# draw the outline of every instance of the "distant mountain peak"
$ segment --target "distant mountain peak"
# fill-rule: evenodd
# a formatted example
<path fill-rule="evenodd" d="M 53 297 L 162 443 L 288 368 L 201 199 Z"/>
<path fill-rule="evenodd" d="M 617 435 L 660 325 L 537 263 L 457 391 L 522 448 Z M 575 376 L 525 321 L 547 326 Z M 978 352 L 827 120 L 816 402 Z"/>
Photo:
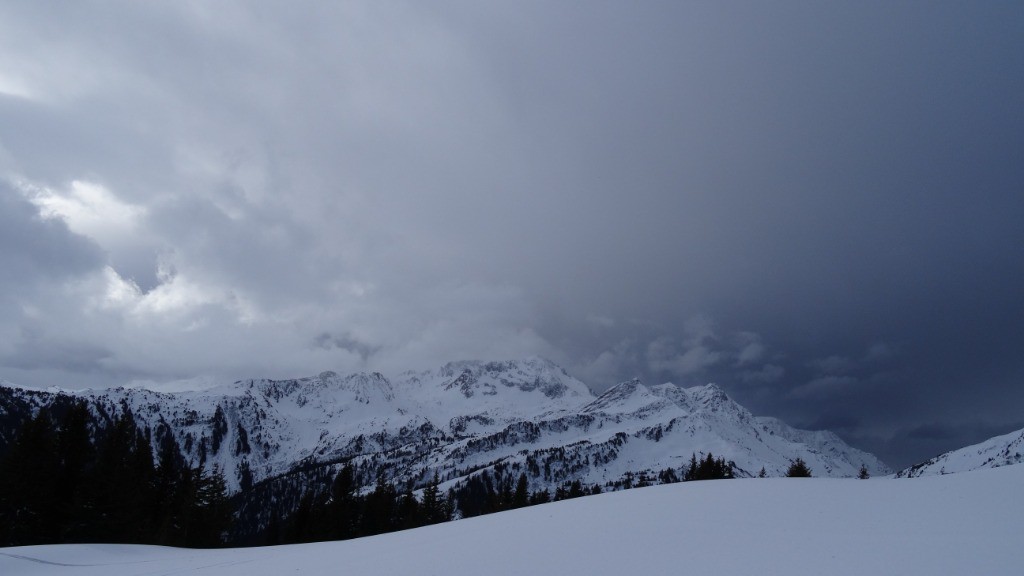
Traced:
<path fill-rule="evenodd" d="M 938 475 L 1020 464 L 1024 463 L 1024 428 L 1007 434 L 996 436 L 982 442 L 956 450 L 950 451 L 895 473 L 896 478 L 909 478 L 921 476 Z"/>
<path fill-rule="evenodd" d="M 496 361 L 489 362 L 471 361 L 449 362 L 434 373 L 408 374 L 407 379 L 423 380 L 435 375 L 444 378 L 443 386 L 445 390 L 457 390 L 467 399 L 478 395 L 487 396 L 498 396 L 502 390 L 514 389 L 523 392 L 530 392 L 538 390 L 545 396 L 552 399 L 567 397 L 585 397 L 594 395 L 588 387 L 568 374 L 565 370 L 548 360 L 538 357 L 532 357 L 522 360 Z"/>
<path fill-rule="evenodd" d="M 401 482 L 421 483 L 436 471 L 455 485 L 477 471 L 501 465 L 528 471 L 531 489 L 552 488 L 568 480 L 612 486 L 626 475 L 643 475 L 686 466 L 692 454 L 713 454 L 735 463 L 737 476 L 753 476 L 763 466 L 773 475 L 781 475 L 792 459 L 803 458 L 819 476 L 853 476 L 864 462 L 873 474 L 890 473 L 875 457 L 847 446 L 835 435 L 794 429 L 777 420 L 756 418 L 714 384 L 683 389 L 671 383 L 650 386 L 636 378 L 619 383 L 599 395 L 552 361 L 535 357 L 521 360 L 450 362 L 434 370 L 402 373 L 392 380 L 375 371 L 343 375 L 329 370 L 305 378 L 246 380 L 197 392 L 159 393 L 139 388 L 72 392 L 72 396 L 85 400 L 101 420 L 130 410 L 139 424 L 153 431 L 166 428 L 188 458 L 221 468 L 232 490 L 280 478 L 320 478 L 340 462 L 355 462 L 369 483 L 379 471 Z M 0 387 L 0 406 L 12 408 L 0 416 L 0 442 L 4 441 L 5 420 L 28 417 L 40 406 L 72 397 Z"/>

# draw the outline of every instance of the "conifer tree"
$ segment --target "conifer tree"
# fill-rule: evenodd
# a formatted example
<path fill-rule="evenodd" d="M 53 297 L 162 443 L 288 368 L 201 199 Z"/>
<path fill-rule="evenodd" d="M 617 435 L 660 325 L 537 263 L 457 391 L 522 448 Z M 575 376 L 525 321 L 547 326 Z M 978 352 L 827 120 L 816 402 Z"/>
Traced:
<path fill-rule="evenodd" d="M 263 544 L 269 546 L 278 545 L 284 543 L 283 534 L 282 521 L 279 513 L 276 508 L 272 512 L 267 524 L 262 533 L 263 537 Z"/>
<path fill-rule="evenodd" d="M 518 478 L 513 496 L 512 507 L 515 508 L 520 508 L 529 505 L 529 481 L 524 471 Z"/>
<path fill-rule="evenodd" d="M 447 520 L 445 512 L 445 504 L 443 496 L 440 493 L 438 472 L 435 470 L 431 482 L 424 488 L 422 505 L 423 511 L 423 515 L 425 524 L 433 524 Z"/>
<path fill-rule="evenodd" d="M 196 547 L 214 547 L 224 544 L 231 519 L 231 512 L 228 504 L 226 482 L 219 466 L 214 466 L 213 471 L 207 472 L 201 466 L 194 471 L 195 483 L 195 493 L 191 515 L 189 539 L 189 545 Z"/>
<path fill-rule="evenodd" d="M 695 453 L 692 453 L 690 462 L 686 472 L 684 476 L 684 481 L 690 481 L 697 480 L 698 468 L 698 464 Z"/>
<path fill-rule="evenodd" d="M 57 454 L 60 468 L 55 497 L 57 502 L 61 531 L 58 541 L 65 542 L 80 540 L 88 533 L 86 524 L 88 504 L 87 475 L 95 458 L 94 449 L 89 436 L 88 424 L 90 415 L 84 402 L 78 401 L 63 415 L 57 434 Z"/>
<path fill-rule="evenodd" d="M 366 498 L 361 521 L 361 535 L 373 535 L 393 531 L 396 503 L 396 492 L 393 486 L 387 481 L 383 470 L 378 473 L 375 488 Z"/>
<path fill-rule="evenodd" d="M 288 519 L 288 527 L 285 532 L 284 539 L 285 543 L 300 543 L 312 541 L 311 527 L 313 523 L 313 495 L 311 491 L 306 491 L 303 495 L 296 510 Z"/>
<path fill-rule="evenodd" d="M 54 499 L 60 467 L 57 455 L 57 440 L 49 413 L 44 409 L 38 412 L 35 417 L 25 422 L 14 441 L 2 465 L 3 484 L 0 488 L 2 492 L 0 507 L 0 530 L 6 531 L 2 543 L 10 545 L 24 545 L 54 542 L 59 531 L 58 523 L 58 512 Z"/>
<path fill-rule="evenodd" d="M 96 512 L 94 536 L 98 541 L 125 543 L 139 543 L 147 541 L 152 535 L 148 530 L 153 501 L 152 486 L 155 478 L 150 447 L 139 434 L 132 414 L 126 411 L 112 423 L 99 445 L 95 481 Z"/>
<path fill-rule="evenodd" d="M 567 498 L 577 498 L 585 495 L 583 489 L 582 482 L 578 479 L 571 482 L 568 489 Z"/>
<path fill-rule="evenodd" d="M 551 496 L 547 489 L 541 489 L 532 493 L 530 497 L 529 504 L 532 505 L 547 503 L 551 501 Z"/>
<path fill-rule="evenodd" d="M 327 511 L 328 517 L 327 521 L 329 533 L 336 539 L 348 539 L 356 536 L 360 525 L 361 501 L 354 493 L 357 488 L 354 469 L 350 462 L 345 464 L 335 477 L 332 487 L 330 504 Z"/>
<path fill-rule="evenodd" d="M 811 477 L 812 475 L 810 468 L 807 465 L 799 456 L 795 461 L 793 461 L 787 471 L 786 476 L 789 477 Z"/>
<path fill-rule="evenodd" d="M 423 515 L 420 504 L 413 493 L 411 482 L 406 483 L 405 489 L 397 501 L 395 517 L 393 529 L 405 529 L 414 528 L 423 525 Z"/>

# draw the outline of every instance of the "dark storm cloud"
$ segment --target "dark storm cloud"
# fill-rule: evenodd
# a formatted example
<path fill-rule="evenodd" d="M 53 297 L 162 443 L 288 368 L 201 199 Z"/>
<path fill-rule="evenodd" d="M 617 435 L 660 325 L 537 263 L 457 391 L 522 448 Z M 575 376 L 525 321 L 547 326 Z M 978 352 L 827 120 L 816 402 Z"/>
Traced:
<path fill-rule="evenodd" d="M 64 280 L 99 268 L 103 262 L 103 256 L 98 246 L 89 239 L 73 234 L 61 220 L 41 218 L 38 209 L 25 199 L 8 183 L 0 182 L 0 243 L 4 248 L 0 253 L 0 269 L 5 270 L 0 282 L 4 287 L 4 295 L 9 295 L 9 290 L 31 291 L 37 283 Z"/>
<path fill-rule="evenodd" d="M 39 318 L 47 314 L 54 300 L 60 300 L 66 295 L 53 287 L 87 278 L 101 269 L 104 259 L 101 249 L 92 241 L 70 231 L 63 221 L 41 217 L 38 209 L 6 182 L 0 182 L 0 263 L 0 331 L 3 343 L 0 347 L 0 365 L 16 370 L 53 368 L 92 372 L 100 370 L 97 362 L 108 354 L 101 347 L 85 341 L 52 339 L 55 335 L 39 328 Z"/>
<path fill-rule="evenodd" d="M 949 449 L 974 436 L 966 411 L 1012 425 L 1024 403 L 1022 340 L 1024 134 L 1024 15 L 1019 5 L 936 3 L 650 3 L 629 4 L 410 2 L 324 4 L 218 3 L 216 9 L 178 3 L 74 3 L 57 18 L 37 3 L 7 3 L 0 11 L 0 165 L 10 186 L 4 210 L 2 302 L 10 302 L 0 328 L 10 338 L 2 378 L 43 385 L 81 376 L 91 385 L 184 378 L 303 375 L 329 369 L 398 371 L 468 357 L 549 356 L 598 389 L 635 375 L 687 385 L 716 381 L 752 410 L 809 426 L 829 426 L 898 466 L 927 454 L 907 431 L 941 421 L 950 425 Z M 82 362 L 42 369 L 45 345 Z"/>
<path fill-rule="evenodd" d="M 951 445 L 971 445 L 995 436 L 1024 428 L 1024 420 L 1009 420 L 999 425 L 968 419 L 954 423 L 945 422 L 939 423 L 931 423 L 902 429 L 886 441 L 886 445 L 876 449 L 892 451 L 904 460 L 913 459 L 920 461 L 923 454 L 927 457 L 935 456 L 947 451 Z"/>
<path fill-rule="evenodd" d="M 12 350 L 0 357 L 5 366 L 18 370 L 44 370 L 53 369 L 71 372 L 88 373 L 103 371 L 102 361 L 111 356 L 111 352 L 101 347 L 82 342 L 63 342 L 53 339 L 45 339 L 26 331 L 20 340 L 16 342 Z"/>
<path fill-rule="evenodd" d="M 358 354 L 365 361 L 381 348 L 378 346 L 371 346 L 363 342 L 357 340 L 346 334 L 340 335 L 335 335 L 325 332 L 314 338 L 313 342 L 315 346 L 328 350 L 335 348 L 346 350 Z"/>

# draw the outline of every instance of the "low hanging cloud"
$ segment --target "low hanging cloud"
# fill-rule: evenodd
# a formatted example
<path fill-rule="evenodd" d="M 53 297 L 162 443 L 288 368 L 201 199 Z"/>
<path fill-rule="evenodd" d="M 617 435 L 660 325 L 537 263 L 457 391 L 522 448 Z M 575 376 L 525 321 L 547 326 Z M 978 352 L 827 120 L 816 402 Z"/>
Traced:
<path fill-rule="evenodd" d="M 846 391 L 860 383 L 859 379 L 851 376 L 826 375 L 814 379 L 808 382 L 790 390 L 789 395 L 794 398 L 800 399 L 809 398 L 822 398 L 834 396 Z"/>
<path fill-rule="evenodd" d="M 808 362 L 808 366 L 815 370 L 816 372 L 827 375 L 836 375 L 848 373 L 855 368 L 855 363 L 849 358 L 838 355 L 832 355 L 827 357 L 815 359 Z"/>
<path fill-rule="evenodd" d="M 739 350 L 735 363 L 739 366 L 755 363 L 761 359 L 765 353 L 765 347 L 760 336 L 752 332 L 740 332 L 735 335 L 734 339 Z"/>
<path fill-rule="evenodd" d="M 647 357 L 651 370 L 657 373 L 665 373 L 686 379 L 703 373 L 725 359 L 725 354 L 715 333 L 712 320 L 708 316 L 701 315 L 690 318 L 684 325 L 684 337 L 680 343 L 669 337 L 662 337 L 650 343 L 647 348 Z"/>
<path fill-rule="evenodd" d="M 663 374 L 689 384 L 704 384 L 711 378 L 723 378 L 727 381 L 748 384 L 768 385 L 779 381 L 786 372 L 782 366 L 764 361 L 768 355 L 768 348 L 760 335 L 751 331 L 735 331 L 720 337 L 713 320 L 707 315 L 698 315 L 688 320 L 684 325 L 684 337 L 680 340 L 664 337 L 656 339 L 647 346 L 646 353 L 649 369 L 655 374 Z"/>
<path fill-rule="evenodd" d="M 692 346 L 680 345 L 669 338 L 661 338 L 648 345 L 647 356 L 651 369 L 656 372 L 666 372 L 683 378 L 702 373 L 722 360 L 723 355 L 704 344 L 697 344 Z"/>
<path fill-rule="evenodd" d="M 739 373 L 739 377 L 740 381 L 746 384 L 761 385 L 772 384 L 781 380 L 787 372 L 782 366 L 774 364 L 764 364 L 760 369 L 754 370 L 744 370 Z"/>

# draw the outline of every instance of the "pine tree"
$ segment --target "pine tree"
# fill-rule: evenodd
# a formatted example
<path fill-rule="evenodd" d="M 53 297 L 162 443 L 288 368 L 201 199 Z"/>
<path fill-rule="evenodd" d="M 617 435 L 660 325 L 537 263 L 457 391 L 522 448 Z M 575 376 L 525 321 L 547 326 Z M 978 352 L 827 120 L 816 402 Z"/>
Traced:
<path fill-rule="evenodd" d="M 528 479 L 524 471 L 518 478 L 512 500 L 512 508 L 519 508 L 529 505 L 529 486 Z"/>
<path fill-rule="evenodd" d="M 686 472 L 684 476 L 684 481 L 690 481 L 697 480 L 698 470 L 698 464 L 695 453 L 692 453 L 690 462 Z"/>
<path fill-rule="evenodd" d="M 346 463 L 336 476 L 332 487 L 330 504 L 327 511 L 328 518 L 327 520 L 329 533 L 336 539 L 348 539 L 356 536 L 359 529 L 362 500 L 354 494 L 357 488 L 354 469 L 350 463 Z"/>
<path fill-rule="evenodd" d="M 497 482 L 499 486 L 497 497 L 496 510 L 501 511 L 513 508 L 513 489 L 511 479 L 508 475 L 503 475 L 503 470 L 496 466 L 495 469 L 498 476 Z"/>
<path fill-rule="evenodd" d="M 282 524 L 280 515 L 276 508 L 272 512 L 266 526 L 263 531 L 263 544 L 269 546 L 278 545 L 284 543 Z"/>
<path fill-rule="evenodd" d="M 98 447 L 98 455 L 95 478 L 96 516 L 93 520 L 96 526 L 92 536 L 99 541 L 122 543 L 138 543 L 146 541 L 147 534 L 143 529 L 144 523 L 149 516 L 153 493 L 151 489 L 155 476 L 152 472 L 152 458 L 149 445 L 141 446 L 134 419 L 130 412 L 125 412 L 111 424 Z M 144 460 L 148 460 L 148 469 Z"/>
<path fill-rule="evenodd" d="M 44 408 L 33 418 L 24 423 L 3 462 L 0 508 L 0 527 L 3 545 L 30 545 L 56 542 L 59 533 L 58 512 L 54 495 L 58 485 L 57 479 L 60 473 L 60 463 L 57 456 L 57 439 L 49 413 Z"/>
<path fill-rule="evenodd" d="M 585 495 L 581 481 L 578 479 L 571 482 L 568 489 L 567 498 L 577 498 Z"/>
<path fill-rule="evenodd" d="M 445 512 L 445 504 L 443 496 L 440 494 L 438 473 L 435 469 L 431 482 L 424 488 L 422 505 L 425 524 L 433 524 L 447 520 Z"/>
<path fill-rule="evenodd" d="M 189 537 L 189 545 L 196 547 L 216 547 L 225 543 L 231 519 L 231 512 L 228 504 L 226 484 L 223 474 L 217 465 L 208 474 L 201 466 L 192 473 L 196 479 Z"/>
<path fill-rule="evenodd" d="M 126 496 L 127 505 L 131 510 L 126 519 L 126 528 L 131 532 L 125 535 L 125 540 L 134 543 L 144 543 L 151 542 L 155 534 L 154 526 L 159 500 L 155 487 L 156 476 L 151 442 L 144 432 L 131 421 L 135 432 L 129 455 L 129 475 L 133 492 Z"/>
<path fill-rule="evenodd" d="M 312 540 L 312 534 L 311 530 L 313 514 L 313 495 L 311 491 L 307 491 L 303 495 L 296 510 L 288 519 L 288 526 L 285 531 L 284 540 L 287 544 L 308 542 Z"/>
<path fill-rule="evenodd" d="M 90 440 L 88 425 L 90 414 L 84 402 L 78 401 L 62 417 L 57 436 L 57 448 L 60 470 L 55 497 L 59 511 L 61 531 L 60 542 L 71 542 L 83 539 L 89 530 L 86 521 L 89 496 L 87 488 L 87 479 L 94 457 L 94 448 Z"/>
<path fill-rule="evenodd" d="M 812 475 L 811 471 L 805 462 L 800 458 L 798 458 L 792 462 L 786 473 L 786 477 L 811 477 Z"/>
<path fill-rule="evenodd" d="M 869 479 L 870 475 L 866 465 L 862 464 L 859 470 L 858 478 L 863 480 L 865 479 Z"/>
<path fill-rule="evenodd" d="M 394 524 L 396 501 L 396 490 L 386 479 L 384 472 L 380 471 L 377 476 L 377 480 L 374 491 L 367 496 L 362 517 L 361 530 L 361 535 L 373 535 L 388 532 L 394 530 Z"/>
<path fill-rule="evenodd" d="M 530 497 L 529 503 L 532 505 L 547 503 L 551 501 L 551 496 L 547 489 L 541 489 L 540 490 L 533 492 Z"/>
<path fill-rule="evenodd" d="M 396 516 L 393 527 L 396 529 L 406 529 L 418 527 L 424 524 L 422 507 L 412 491 L 412 482 L 408 482 L 402 494 L 398 499 L 396 507 Z"/>

